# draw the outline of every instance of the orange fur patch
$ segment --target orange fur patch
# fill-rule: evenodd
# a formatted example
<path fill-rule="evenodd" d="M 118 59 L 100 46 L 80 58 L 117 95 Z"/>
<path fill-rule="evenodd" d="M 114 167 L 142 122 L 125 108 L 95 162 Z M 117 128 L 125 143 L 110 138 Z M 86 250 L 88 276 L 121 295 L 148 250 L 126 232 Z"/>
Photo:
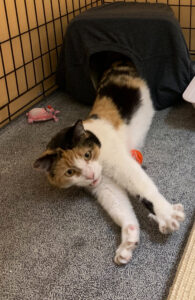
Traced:
<path fill-rule="evenodd" d="M 108 120 L 113 126 L 117 129 L 124 123 L 122 119 L 116 106 L 110 98 L 106 97 L 101 97 L 103 98 L 97 97 L 90 113 L 90 115 L 97 114 L 100 118 Z M 91 120 L 87 120 L 87 122 L 89 121 Z"/>

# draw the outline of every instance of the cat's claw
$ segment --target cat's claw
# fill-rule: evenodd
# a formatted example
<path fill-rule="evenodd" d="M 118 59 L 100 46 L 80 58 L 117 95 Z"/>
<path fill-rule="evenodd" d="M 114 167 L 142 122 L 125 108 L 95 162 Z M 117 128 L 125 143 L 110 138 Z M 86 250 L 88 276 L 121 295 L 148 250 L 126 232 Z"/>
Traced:
<path fill-rule="evenodd" d="M 124 239 L 124 240 L 120 245 L 116 251 L 116 256 L 115 254 L 114 262 L 119 265 L 126 264 L 131 260 L 133 251 L 137 246 L 139 241 L 138 232 L 138 230 L 136 226 L 134 225 L 128 225 L 124 230 L 124 235 L 123 233 Z"/>
<path fill-rule="evenodd" d="M 182 204 L 176 204 L 172 205 L 170 204 L 167 209 L 166 212 L 164 211 L 161 213 L 155 215 L 153 214 L 149 214 L 149 217 L 158 223 L 160 232 L 164 234 L 168 234 L 175 231 L 179 229 L 180 225 L 180 222 L 183 222 L 185 218 L 185 216 L 184 209 Z"/>

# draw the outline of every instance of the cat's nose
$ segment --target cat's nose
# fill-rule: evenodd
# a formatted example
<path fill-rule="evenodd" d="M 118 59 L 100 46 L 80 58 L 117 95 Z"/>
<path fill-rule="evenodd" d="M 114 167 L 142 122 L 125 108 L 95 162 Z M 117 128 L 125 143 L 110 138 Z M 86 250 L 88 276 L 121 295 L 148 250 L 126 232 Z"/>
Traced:
<path fill-rule="evenodd" d="M 94 178 L 94 173 L 92 171 L 88 171 L 85 175 L 86 179 L 93 180 Z"/>

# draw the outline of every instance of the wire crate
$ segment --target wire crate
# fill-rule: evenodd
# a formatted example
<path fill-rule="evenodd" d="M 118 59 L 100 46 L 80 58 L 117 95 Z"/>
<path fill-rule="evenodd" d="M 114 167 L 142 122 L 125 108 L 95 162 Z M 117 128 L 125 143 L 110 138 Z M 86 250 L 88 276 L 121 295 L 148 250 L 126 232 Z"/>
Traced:
<path fill-rule="evenodd" d="M 13 0 L 0 0 L 0 20 L 1 24 L 0 29 L 0 127 L 4 126 L 24 111 L 46 96 L 57 88 L 55 81 L 55 74 L 57 62 L 66 28 L 72 18 L 89 8 L 112 2 L 111 0 Z M 160 3 L 164 3 L 170 5 L 181 25 L 192 59 L 195 59 L 195 0 L 131 0 L 128 2 Z"/>

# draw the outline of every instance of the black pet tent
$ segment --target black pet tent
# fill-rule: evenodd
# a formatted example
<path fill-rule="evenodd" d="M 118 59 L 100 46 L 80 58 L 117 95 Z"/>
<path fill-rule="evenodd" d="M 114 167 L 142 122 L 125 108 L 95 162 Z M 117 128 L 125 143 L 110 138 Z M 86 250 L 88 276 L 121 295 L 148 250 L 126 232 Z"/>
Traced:
<path fill-rule="evenodd" d="M 170 7 L 163 4 L 152 4 L 115 2 L 91 9 L 75 17 L 69 24 L 64 40 L 60 58 L 58 63 L 57 76 L 57 83 L 79 101 L 87 103 L 93 103 L 95 96 L 95 89 L 91 77 L 95 69 L 99 70 L 101 65 L 104 66 L 106 60 L 110 58 L 112 53 L 119 54 L 131 59 L 136 66 L 140 74 L 147 82 L 150 88 L 154 105 L 156 109 L 162 109 L 174 104 L 181 100 L 183 92 L 195 74 L 192 67 L 192 62 L 178 21 L 176 20 Z M 93 66 L 96 66 L 93 71 Z"/>

